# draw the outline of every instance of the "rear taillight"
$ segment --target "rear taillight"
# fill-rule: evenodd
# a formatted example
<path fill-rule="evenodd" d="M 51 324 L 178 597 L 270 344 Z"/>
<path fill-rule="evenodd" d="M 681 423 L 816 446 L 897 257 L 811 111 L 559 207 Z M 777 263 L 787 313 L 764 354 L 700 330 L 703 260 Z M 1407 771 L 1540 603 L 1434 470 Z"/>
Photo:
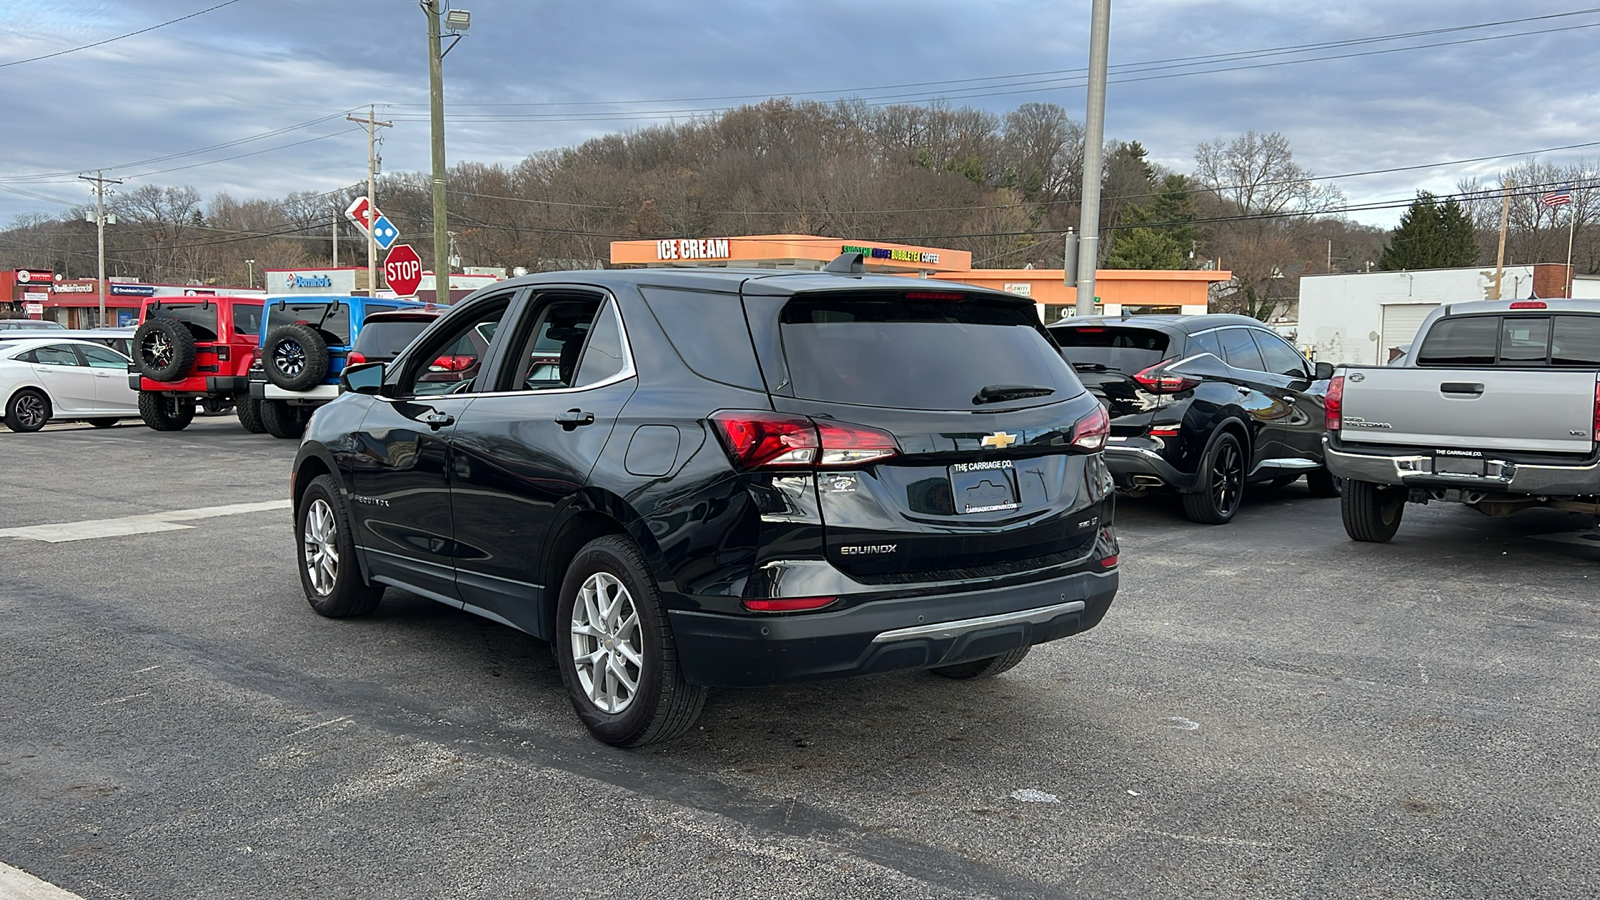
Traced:
<path fill-rule="evenodd" d="M 1102 527 L 1097 535 L 1096 550 L 1102 568 L 1109 569 L 1116 567 L 1120 560 L 1119 544 L 1113 526 Z"/>
<path fill-rule="evenodd" d="M 809 598 L 747 599 L 740 601 L 746 609 L 757 612 L 793 612 L 817 610 L 836 603 L 837 597 L 814 597 Z"/>
<path fill-rule="evenodd" d="M 368 361 L 364 354 L 357 351 L 351 351 L 347 356 L 347 364 L 352 365 L 364 363 Z"/>
<path fill-rule="evenodd" d="M 430 366 L 430 370 L 438 372 L 461 372 L 471 368 L 476 358 L 472 356 L 462 355 L 445 355 L 437 358 Z"/>
<path fill-rule="evenodd" d="M 1595 441 L 1600 442 L 1600 376 L 1597 376 L 1597 381 L 1595 395 L 1595 400 L 1593 414 L 1594 436 Z"/>
<path fill-rule="evenodd" d="M 1133 375 L 1134 381 L 1150 393 L 1161 394 L 1174 394 L 1195 388 L 1199 383 L 1197 379 L 1186 378 L 1171 374 L 1161 374 L 1157 371 L 1166 366 L 1169 361 L 1165 360 Z"/>
<path fill-rule="evenodd" d="M 754 411 L 724 411 L 711 417 L 734 463 L 742 468 L 841 467 L 868 463 L 897 455 L 900 449 L 891 434 L 876 429 L 829 420 Z"/>
<path fill-rule="evenodd" d="M 1329 431 L 1339 431 L 1341 426 L 1342 408 L 1342 398 L 1345 376 L 1336 374 L 1331 380 L 1324 399 L 1325 405 L 1325 428 Z M 1597 396 L 1597 428 L 1600 428 L 1600 396 Z M 1600 387 L 1597 387 L 1597 394 L 1600 394 Z"/>
<path fill-rule="evenodd" d="M 1094 410 L 1080 419 L 1074 424 L 1070 441 L 1072 445 L 1080 449 L 1092 452 L 1103 449 L 1110 427 L 1109 416 L 1104 406 L 1097 404 Z"/>

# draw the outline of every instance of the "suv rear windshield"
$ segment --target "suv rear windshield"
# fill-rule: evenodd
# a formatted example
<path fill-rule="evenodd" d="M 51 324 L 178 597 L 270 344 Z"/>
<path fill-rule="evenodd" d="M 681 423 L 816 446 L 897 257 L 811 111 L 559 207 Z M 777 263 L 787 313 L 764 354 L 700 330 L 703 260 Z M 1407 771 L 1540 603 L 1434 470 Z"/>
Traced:
<path fill-rule="evenodd" d="M 268 305 L 267 334 L 281 326 L 297 324 L 306 324 L 319 331 L 330 346 L 348 346 L 350 338 L 350 305 L 346 303 L 335 305 L 331 303 L 273 303 Z"/>
<path fill-rule="evenodd" d="M 1578 315 L 1518 315 L 1465 316 L 1441 319 L 1429 331 L 1417 356 L 1417 366 L 1501 366 L 1512 367 L 1543 366 L 1600 367 L 1600 316 Z"/>
<path fill-rule="evenodd" d="M 218 340 L 217 330 L 218 306 L 215 302 L 202 305 L 197 303 L 151 305 L 149 309 L 148 317 L 175 320 L 185 325 L 193 335 L 196 341 L 205 342 L 214 342 Z"/>
<path fill-rule="evenodd" d="M 410 320 L 385 320 L 369 321 L 364 324 L 357 337 L 354 349 L 369 359 L 392 359 L 432 322 L 433 317 Z"/>
<path fill-rule="evenodd" d="M 1085 368 L 1103 367 L 1108 370 L 1135 374 L 1167 358 L 1168 337 L 1165 333 L 1147 328 L 1111 326 L 1074 326 L 1052 328 L 1051 334 L 1062 348 L 1062 352 L 1073 365 Z"/>
<path fill-rule="evenodd" d="M 931 301 L 853 296 L 791 299 L 779 318 L 783 350 L 796 398 L 860 405 L 924 410 L 973 410 L 980 390 L 997 385 L 1030 387 L 1049 392 L 1020 401 L 1031 406 L 1063 400 L 1082 391 L 1080 383 L 1042 332 L 1031 308 L 1013 308 L 977 302 Z"/>

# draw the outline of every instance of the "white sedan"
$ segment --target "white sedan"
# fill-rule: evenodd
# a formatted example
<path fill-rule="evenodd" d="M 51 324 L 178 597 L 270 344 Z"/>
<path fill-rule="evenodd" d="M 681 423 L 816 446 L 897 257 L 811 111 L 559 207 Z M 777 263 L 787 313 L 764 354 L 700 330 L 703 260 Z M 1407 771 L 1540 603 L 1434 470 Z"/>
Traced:
<path fill-rule="evenodd" d="M 138 392 L 129 387 L 127 373 L 131 359 L 105 346 L 88 341 L 41 338 L 8 339 L 0 331 L 0 400 L 3 404 L 5 426 L 15 432 L 36 432 L 49 421 L 78 420 L 100 427 L 112 427 L 119 418 L 138 417 Z"/>

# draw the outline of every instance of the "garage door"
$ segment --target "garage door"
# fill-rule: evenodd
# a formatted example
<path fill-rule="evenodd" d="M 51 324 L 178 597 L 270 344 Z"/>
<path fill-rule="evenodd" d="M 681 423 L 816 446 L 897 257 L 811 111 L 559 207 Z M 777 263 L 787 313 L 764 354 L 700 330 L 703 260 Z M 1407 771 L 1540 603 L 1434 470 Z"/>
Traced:
<path fill-rule="evenodd" d="M 1437 308 L 1438 304 L 1397 304 L 1383 306 L 1379 357 L 1375 362 L 1379 364 L 1385 364 L 1400 352 L 1400 348 L 1412 341 L 1426 316 Z"/>

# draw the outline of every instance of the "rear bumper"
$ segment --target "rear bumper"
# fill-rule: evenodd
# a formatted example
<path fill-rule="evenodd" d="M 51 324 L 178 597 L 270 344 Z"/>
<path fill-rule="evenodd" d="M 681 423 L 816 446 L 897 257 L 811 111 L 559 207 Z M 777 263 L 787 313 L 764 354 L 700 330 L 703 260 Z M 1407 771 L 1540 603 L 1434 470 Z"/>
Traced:
<path fill-rule="evenodd" d="M 995 656 L 1022 647 L 1057 639 L 1090 629 L 1103 618 L 1119 586 L 1117 569 L 1104 572 L 1081 572 L 1035 583 L 959 593 L 877 600 L 835 612 L 765 616 L 671 610 L 669 614 L 684 674 L 691 683 L 718 686 L 749 686 L 862 675 L 904 669 L 928 668 Z"/>
<path fill-rule="evenodd" d="M 1600 462 L 1566 465 L 1526 464 L 1494 459 L 1492 453 L 1486 454 L 1485 475 L 1433 474 L 1433 455 L 1388 455 L 1356 452 L 1346 449 L 1336 449 L 1325 434 L 1324 453 L 1329 471 L 1341 478 L 1380 484 L 1435 488 L 1462 488 L 1494 493 L 1557 496 L 1580 496 L 1600 494 Z"/>
<path fill-rule="evenodd" d="M 130 373 L 127 378 L 130 389 L 137 391 L 171 394 L 187 394 L 197 396 L 223 394 L 237 395 L 242 394 L 248 389 L 248 379 L 243 376 L 208 376 L 203 379 L 196 377 L 177 382 L 162 382 L 144 378 L 136 373 Z"/>
<path fill-rule="evenodd" d="M 339 394 L 339 386 L 335 384 L 318 385 L 303 391 L 295 391 L 287 390 L 269 382 L 252 380 L 249 384 L 249 395 L 256 399 L 294 401 L 316 403 L 325 403 L 337 398 Z"/>
<path fill-rule="evenodd" d="M 1192 489 L 1197 481 L 1197 473 L 1186 473 L 1175 468 L 1160 452 L 1167 446 L 1161 439 L 1142 436 L 1134 436 L 1109 440 L 1104 451 L 1105 462 L 1118 487 L 1125 490 L 1164 487 L 1186 490 Z M 1150 478 L 1156 478 L 1161 484 L 1138 483 Z"/>

